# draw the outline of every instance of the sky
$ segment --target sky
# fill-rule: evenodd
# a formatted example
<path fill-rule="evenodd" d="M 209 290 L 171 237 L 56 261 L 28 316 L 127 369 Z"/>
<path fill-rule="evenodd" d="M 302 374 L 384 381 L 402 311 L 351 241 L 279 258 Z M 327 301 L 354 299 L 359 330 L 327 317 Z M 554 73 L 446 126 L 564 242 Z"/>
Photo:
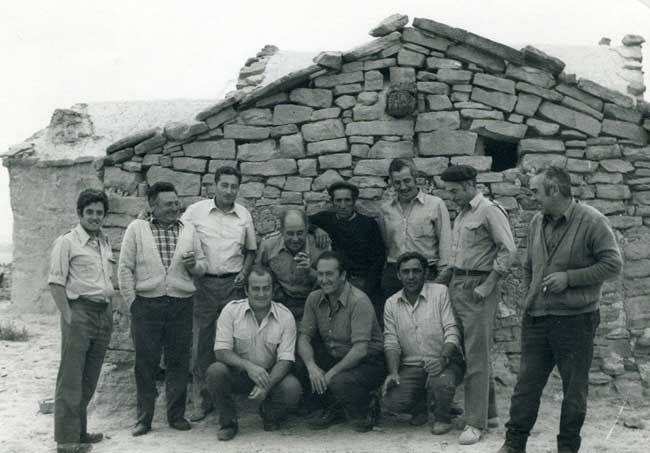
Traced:
<path fill-rule="evenodd" d="M 618 45 L 625 34 L 644 34 L 650 39 L 650 0 L 399 0 L 329 0 L 325 2 L 294 0 L 220 2 L 212 0 L 114 0 L 107 2 L 80 0 L 21 0 L 0 2 L 0 153 L 46 126 L 54 109 L 82 102 L 191 98 L 217 98 L 235 77 L 246 60 L 267 44 L 274 44 L 281 49 L 298 51 L 347 50 L 371 39 L 367 32 L 384 18 L 395 13 L 428 18 L 470 31 L 505 44 L 537 43 L 575 45 L 596 45 L 602 36 L 610 37 L 613 45 Z M 11 218 L 8 175 L 4 166 L 0 171 L 0 215 L 5 221 L 0 223 L 0 243 L 11 241 Z M 649 43 L 644 52 L 645 67 L 650 67 Z"/>

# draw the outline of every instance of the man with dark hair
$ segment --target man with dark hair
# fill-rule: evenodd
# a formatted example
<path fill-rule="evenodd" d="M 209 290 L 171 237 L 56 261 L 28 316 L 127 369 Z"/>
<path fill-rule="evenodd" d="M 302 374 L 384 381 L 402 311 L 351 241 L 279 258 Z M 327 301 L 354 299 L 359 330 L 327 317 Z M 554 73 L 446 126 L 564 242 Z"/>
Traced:
<path fill-rule="evenodd" d="M 374 418 L 370 410 L 371 393 L 382 384 L 384 373 L 384 365 L 381 333 L 373 307 L 367 295 L 347 281 L 343 260 L 338 253 L 327 251 L 318 258 L 316 267 L 320 289 L 313 291 L 307 299 L 304 313 L 299 329 L 298 352 L 304 364 L 301 370 L 303 380 L 313 393 L 321 397 L 322 414 L 309 422 L 312 429 L 324 429 L 348 419 L 356 431 L 365 432 L 373 428 Z"/>
<path fill-rule="evenodd" d="M 224 441 L 232 439 L 238 432 L 237 412 L 233 393 L 248 394 L 248 398 L 260 402 L 259 410 L 265 431 L 273 431 L 280 428 L 289 411 L 297 406 L 302 392 L 301 383 L 289 372 L 295 358 L 296 328 L 294 319 L 289 310 L 281 304 L 273 301 L 273 276 L 268 268 L 254 264 L 248 277 L 246 299 L 230 302 L 223 310 L 218 320 L 215 347 L 216 362 L 210 366 L 207 373 L 208 387 L 220 414 L 220 427 L 217 439 Z"/>
<path fill-rule="evenodd" d="M 385 300 L 401 289 L 402 285 L 397 276 L 396 260 L 401 254 L 411 251 L 419 252 L 427 258 L 428 264 L 426 280 L 431 281 L 447 266 L 451 244 L 451 229 L 448 211 L 443 200 L 438 197 L 424 193 L 417 186 L 417 171 L 411 161 L 400 159 L 394 159 L 389 166 L 389 178 L 395 193 L 394 198 L 381 206 L 380 227 L 381 225 L 387 252 L 387 261 L 381 284 Z"/>
<path fill-rule="evenodd" d="M 316 272 L 314 268 L 316 260 L 329 247 L 323 248 L 318 247 L 315 239 L 308 231 L 307 218 L 303 211 L 289 209 L 283 213 L 280 219 L 280 232 L 271 235 L 262 241 L 256 259 L 256 263 L 269 267 L 273 273 L 278 283 L 275 288 L 274 300 L 281 303 L 289 309 L 298 321 L 302 318 L 306 298 L 313 289 L 316 283 Z"/>
<path fill-rule="evenodd" d="M 579 451 L 581 440 L 580 432 L 586 416 L 589 375 L 593 354 L 593 342 L 600 319 L 599 306 L 603 282 L 618 275 L 621 271 L 622 261 L 618 245 L 607 218 L 595 209 L 572 200 L 570 176 L 563 168 L 551 167 L 530 180 L 530 190 L 542 209 L 532 219 L 528 234 L 526 259 L 524 265 L 527 292 L 523 305 L 520 370 L 511 400 L 510 419 L 507 423 L 506 441 L 498 453 L 525 453 L 528 436 L 536 421 L 542 393 L 551 372 L 557 365 L 563 384 L 563 397 L 557 446 L 558 453 L 574 453 Z"/>
<path fill-rule="evenodd" d="M 203 419 L 212 408 L 209 396 L 205 387 L 205 372 L 215 360 L 214 354 L 215 326 L 221 310 L 230 301 L 244 298 L 243 286 L 250 267 L 254 261 L 257 245 L 252 217 L 247 209 L 235 201 L 241 180 L 240 172 L 234 167 L 225 166 L 217 169 L 215 173 L 215 195 L 213 199 L 199 201 L 188 207 L 181 219 L 184 223 L 192 223 L 196 229 L 207 259 L 207 269 L 204 276 L 195 280 L 197 290 L 194 295 L 192 356 L 193 372 L 193 413 L 190 420 L 197 421 Z"/>
<path fill-rule="evenodd" d="M 416 252 L 407 252 L 397 259 L 398 277 L 405 287 L 386 301 L 384 313 L 384 348 L 388 372 L 383 388 L 385 406 L 392 412 L 412 412 L 411 425 L 425 424 L 430 411 L 433 416 L 431 433 L 438 435 L 451 431 L 451 408 L 456 386 L 462 381 L 464 365 L 460 351 L 460 334 L 450 305 L 447 288 L 443 285 L 425 282 L 425 272 L 428 265 L 427 258 Z"/>
<path fill-rule="evenodd" d="M 207 265 L 200 241 L 192 224 L 180 221 L 180 204 L 174 184 L 166 182 L 157 182 L 148 189 L 147 196 L 152 215 L 148 220 L 136 219 L 127 227 L 122 244 L 118 269 L 120 291 L 131 312 L 131 330 L 135 348 L 135 372 L 137 395 L 137 422 L 132 434 L 136 436 L 145 434 L 151 430 L 157 393 L 155 379 L 162 351 L 164 350 L 166 369 L 165 377 L 166 385 L 167 420 L 171 428 L 188 431 L 191 427 L 184 417 L 185 413 L 192 332 L 192 296 L 196 289 L 192 277 L 200 277 L 205 271 Z"/>
<path fill-rule="evenodd" d="M 368 295 L 379 313 L 378 305 L 383 305 L 384 300 L 381 294 L 380 282 L 385 260 L 385 246 L 377 222 L 371 217 L 359 213 L 356 209 L 356 203 L 359 193 L 358 187 L 346 181 L 338 181 L 329 186 L 328 191 L 333 209 L 321 211 L 309 217 L 310 223 L 316 227 L 314 233 L 317 241 L 323 248 L 326 244 L 326 239 L 330 237 L 332 244 L 332 249 L 340 253 L 345 261 L 348 271 L 348 281 Z"/>
<path fill-rule="evenodd" d="M 454 220 L 452 249 L 448 267 L 439 280 L 448 284 L 451 301 L 462 335 L 464 352 L 467 368 L 464 385 L 465 389 L 465 408 L 466 426 L 459 438 L 459 444 L 470 445 L 479 441 L 485 428 L 498 426 L 498 422 L 493 380 L 491 374 L 491 352 L 494 322 L 499 299 L 497 288 L 498 280 L 507 274 L 515 257 L 516 247 L 505 212 L 496 204 L 483 196 L 476 186 L 476 169 L 466 165 L 455 165 L 447 168 L 440 176 L 460 211 Z"/>
<path fill-rule="evenodd" d="M 87 428 L 87 406 L 95 391 L 112 331 L 112 311 L 111 300 L 114 292 L 112 280 L 113 255 L 108 239 L 101 229 L 108 207 L 108 199 L 105 193 L 94 189 L 86 189 L 80 193 L 77 202 L 78 225 L 70 231 L 58 237 L 52 250 L 49 276 L 48 280 L 52 296 L 61 314 L 61 358 L 55 391 L 54 428 L 58 453 L 73 453 L 90 451 L 92 443 L 100 442 L 104 436 L 100 433 L 88 433 Z"/>

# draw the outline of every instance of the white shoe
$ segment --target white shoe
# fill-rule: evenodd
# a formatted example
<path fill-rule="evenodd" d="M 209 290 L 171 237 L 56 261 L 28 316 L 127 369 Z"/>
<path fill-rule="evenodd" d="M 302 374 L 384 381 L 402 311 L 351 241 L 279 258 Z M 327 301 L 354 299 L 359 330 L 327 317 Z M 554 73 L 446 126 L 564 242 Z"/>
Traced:
<path fill-rule="evenodd" d="M 498 428 L 500 425 L 500 421 L 498 416 L 490 418 L 487 421 L 487 427 L 490 428 Z"/>
<path fill-rule="evenodd" d="M 481 430 L 469 425 L 467 425 L 462 432 L 459 437 L 459 444 L 464 445 L 471 445 L 477 443 L 480 439 L 482 434 Z"/>

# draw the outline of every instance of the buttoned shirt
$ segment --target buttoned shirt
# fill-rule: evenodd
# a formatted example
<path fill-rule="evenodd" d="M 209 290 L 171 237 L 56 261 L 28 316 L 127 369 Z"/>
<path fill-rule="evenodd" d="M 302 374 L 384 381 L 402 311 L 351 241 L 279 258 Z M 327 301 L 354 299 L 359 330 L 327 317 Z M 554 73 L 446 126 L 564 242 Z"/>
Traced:
<path fill-rule="evenodd" d="M 502 275 L 506 275 L 516 255 L 516 247 L 507 217 L 501 209 L 479 192 L 469 203 L 469 205 L 461 209 L 454 221 L 451 265 L 457 269 L 491 272 L 493 270 Z"/>
<path fill-rule="evenodd" d="M 444 202 L 438 197 L 420 191 L 404 211 L 397 197 L 381 206 L 380 223 L 383 227 L 387 251 L 387 261 L 394 264 L 402 253 L 412 251 L 418 252 L 426 257 L 431 265 L 437 265 L 442 268 L 448 263 L 451 244 L 451 228 L 449 214 Z"/>
<path fill-rule="evenodd" d="M 386 302 L 384 310 L 384 347 L 386 351 L 396 351 L 401 354 L 401 360 L 402 364 L 411 366 L 422 365 L 425 357 L 441 357 L 444 343 L 454 343 L 460 350 L 460 333 L 452 311 L 447 286 L 433 283 L 425 283 L 415 303 L 411 304 L 401 290 L 389 298 Z"/>
<path fill-rule="evenodd" d="M 257 250 L 256 237 L 252 218 L 248 210 L 238 203 L 234 203 L 231 209 L 224 212 L 217 207 L 214 198 L 197 202 L 188 207 L 180 220 L 194 224 L 201 241 L 203 250 L 205 251 L 208 265 L 207 274 L 224 274 L 240 272 L 243 266 L 246 251 Z"/>
<path fill-rule="evenodd" d="M 154 240 L 156 244 L 161 260 L 165 270 L 169 268 L 173 256 L 176 249 L 181 222 L 178 220 L 165 228 L 156 218 L 152 217 L 149 222 Z"/>
<path fill-rule="evenodd" d="M 296 327 L 294 318 L 290 311 L 281 304 L 272 302 L 269 311 L 259 324 L 247 298 L 230 302 L 222 311 L 217 321 L 216 336 L 214 350 L 231 350 L 242 358 L 268 370 L 273 367 L 278 360 L 294 361 L 296 337 Z"/>
<path fill-rule="evenodd" d="M 305 299 L 314 288 L 316 281 L 316 277 L 315 272 L 310 269 L 297 269 L 294 255 L 287 249 L 282 234 L 278 233 L 263 240 L 256 257 L 256 262 L 270 268 L 274 274 L 282 290 L 290 297 Z M 326 249 L 321 249 L 316 246 L 316 241 L 310 233 L 306 238 L 304 247 L 302 251 L 308 254 L 313 269 L 317 259 Z"/>
<path fill-rule="evenodd" d="M 299 329 L 299 333 L 313 339 L 319 333 L 328 353 L 335 358 L 343 358 L 357 342 L 368 342 L 368 355 L 383 353 L 383 347 L 381 333 L 374 309 L 367 295 L 357 288 L 346 282 L 333 310 L 326 295 L 320 289 L 312 292 L 307 299 L 303 316 Z"/>
<path fill-rule="evenodd" d="M 109 302 L 114 292 L 112 277 L 114 260 L 110 244 L 107 237 L 101 231 L 97 237 L 91 237 L 81 225 L 77 225 L 74 229 L 59 237 L 55 242 L 52 250 L 48 283 L 61 285 L 65 287 L 66 295 L 69 300 L 75 300 L 82 297 L 99 302 Z"/>

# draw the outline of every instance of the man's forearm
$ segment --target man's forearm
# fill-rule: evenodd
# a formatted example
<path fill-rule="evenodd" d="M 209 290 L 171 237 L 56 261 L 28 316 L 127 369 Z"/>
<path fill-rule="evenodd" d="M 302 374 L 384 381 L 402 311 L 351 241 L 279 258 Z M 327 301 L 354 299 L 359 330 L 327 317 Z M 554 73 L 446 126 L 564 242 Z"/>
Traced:
<path fill-rule="evenodd" d="M 244 259 L 242 270 L 245 274 L 246 275 L 248 275 L 253 264 L 255 259 L 256 254 L 256 250 L 247 250 Z"/>
<path fill-rule="evenodd" d="M 387 369 L 389 374 L 397 374 L 399 370 L 400 358 L 400 352 L 393 350 L 386 350 L 385 353 L 386 363 Z"/>
<path fill-rule="evenodd" d="M 274 386 L 284 378 L 288 373 L 293 363 L 293 362 L 286 360 L 278 360 L 273 367 L 270 372 L 270 389 Z"/>
<path fill-rule="evenodd" d="M 354 344 L 348 353 L 328 371 L 330 372 L 328 373 L 337 374 L 340 372 L 354 367 L 360 363 L 367 355 L 367 342 L 359 342 Z"/>
<path fill-rule="evenodd" d="M 66 317 L 69 315 L 70 309 L 69 302 L 64 287 L 60 285 L 53 283 L 49 285 L 51 294 L 59 311 Z"/>
<path fill-rule="evenodd" d="M 217 350 L 214 352 L 217 361 L 221 362 L 243 371 L 247 371 L 248 366 L 253 363 L 242 358 L 232 350 Z"/>
<path fill-rule="evenodd" d="M 314 352 L 311 343 L 310 338 L 302 334 L 298 338 L 298 353 L 304 363 L 308 366 L 314 364 Z"/>

